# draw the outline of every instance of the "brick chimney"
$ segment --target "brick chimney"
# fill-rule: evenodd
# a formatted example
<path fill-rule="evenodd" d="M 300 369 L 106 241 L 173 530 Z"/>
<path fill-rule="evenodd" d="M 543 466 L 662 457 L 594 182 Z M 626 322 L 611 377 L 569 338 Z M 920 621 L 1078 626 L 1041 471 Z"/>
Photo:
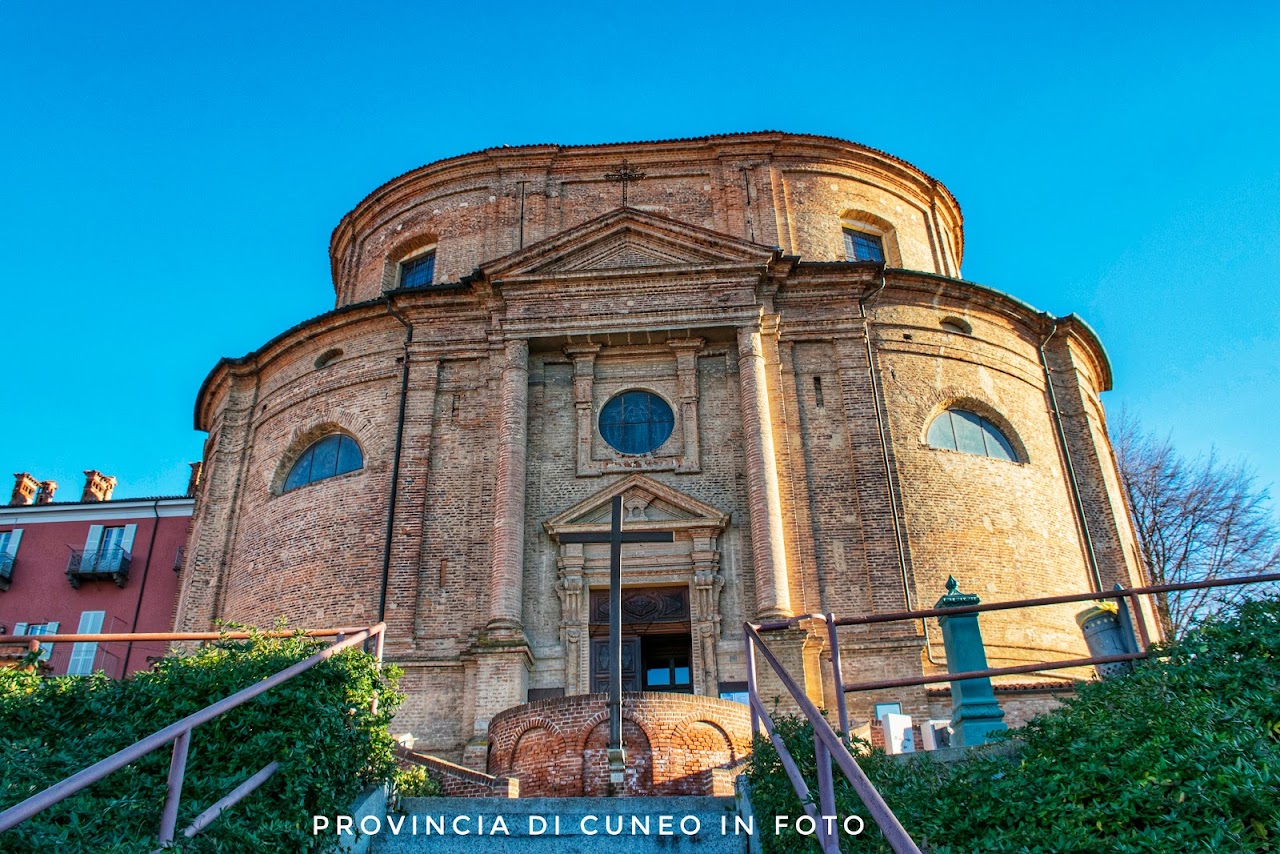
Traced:
<path fill-rule="evenodd" d="M 189 464 L 191 472 L 186 494 L 189 497 L 194 497 L 201 483 L 203 462 L 193 462 Z"/>
<path fill-rule="evenodd" d="M 29 473 L 22 473 L 15 473 L 15 483 L 10 502 L 10 506 L 19 506 L 30 505 L 34 502 L 40 483 Z"/>
<path fill-rule="evenodd" d="M 81 500 L 83 502 L 95 502 L 110 501 L 113 490 L 117 483 L 116 478 L 107 476 L 96 470 L 85 470 L 86 481 Z"/>
<path fill-rule="evenodd" d="M 58 486 L 57 482 L 50 480 L 46 480 L 39 483 L 39 490 L 36 499 L 36 503 L 42 505 L 52 503 Z"/>

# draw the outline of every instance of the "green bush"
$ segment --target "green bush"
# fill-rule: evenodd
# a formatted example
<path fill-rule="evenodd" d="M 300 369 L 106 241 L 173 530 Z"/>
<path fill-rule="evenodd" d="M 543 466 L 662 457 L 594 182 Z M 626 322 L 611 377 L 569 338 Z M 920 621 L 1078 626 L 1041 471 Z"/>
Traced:
<path fill-rule="evenodd" d="M 917 757 L 904 763 L 867 750 L 858 760 L 921 849 L 934 854 L 1010 852 L 1269 852 L 1280 848 L 1280 600 L 1246 603 L 1233 618 L 1209 624 L 1166 646 L 1127 677 L 1085 685 L 1073 701 L 1011 733 L 1015 751 L 976 753 L 950 766 Z M 773 815 L 800 816 L 801 808 L 770 744 L 759 743 L 748 772 L 766 853 L 818 850 L 812 838 L 773 834 Z M 796 719 L 783 719 L 778 724 L 816 794 L 812 730 Z M 862 837 L 841 839 L 843 851 L 890 851 L 872 824 Z M 870 817 L 837 769 L 837 811 Z"/>
<path fill-rule="evenodd" d="M 363 786 L 391 778 L 394 745 L 386 726 L 402 698 L 395 690 L 398 669 L 378 666 L 371 654 L 349 649 L 193 731 L 179 816 L 179 852 L 307 851 L 333 847 L 335 836 L 311 836 L 311 816 L 345 813 Z M 275 673 L 321 649 L 325 644 L 300 637 L 273 639 L 256 635 L 248 641 L 222 641 L 188 654 L 167 656 L 151 670 L 117 681 L 101 675 L 47 679 L 14 670 L 0 671 L 0 808 L 6 808 L 187 715 Z M 0 851 L 79 851 L 113 854 L 154 850 L 172 750 L 165 746 L 0 836 Z M 280 761 L 280 770 L 254 793 L 219 816 L 205 832 L 187 841 L 180 832 L 202 811 L 272 760 Z M 370 710 L 376 696 L 379 711 Z"/>
<path fill-rule="evenodd" d="M 394 775 L 394 791 L 397 797 L 407 798 L 420 797 L 434 797 L 442 795 L 442 790 L 438 782 L 427 773 L 425 768 L 418 766 L 406 768 L 397 768 Z"/>

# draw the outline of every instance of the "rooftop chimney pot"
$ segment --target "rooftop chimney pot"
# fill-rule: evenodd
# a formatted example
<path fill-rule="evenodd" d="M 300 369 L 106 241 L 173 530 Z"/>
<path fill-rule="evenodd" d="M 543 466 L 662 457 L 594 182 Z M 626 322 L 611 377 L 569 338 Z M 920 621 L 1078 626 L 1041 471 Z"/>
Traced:
<path fill-rule="evenodd" d="M 188 497 L 194 497 L 201 483 L 203 462 L 201 461 L 189 463 L 191 470 L 189 481 L 186 493 Z"/>
<path fill-rule="evenodd" d="M 33 504 L 39 487 L 39 482 L 29 473 L 24 472 L 15 474 L 15 483 L 10 502 L 10 506 L 23 506 Z"/>
<path fill-rule="evenodd" d="M 111 500 L 112 492 L 117 482 L 116 478 L 107 476 L 96 470 L 85 470 L 86 481 L 81 500 L 83 502 L 102 502 Z"/>
<path fill-rule="evenodd" d="M 57 482 L 50 480 L 40 482 L 36 499 L 36 503 L 42 505 L 54 502 L 54 496 L 58 486 Z"/>

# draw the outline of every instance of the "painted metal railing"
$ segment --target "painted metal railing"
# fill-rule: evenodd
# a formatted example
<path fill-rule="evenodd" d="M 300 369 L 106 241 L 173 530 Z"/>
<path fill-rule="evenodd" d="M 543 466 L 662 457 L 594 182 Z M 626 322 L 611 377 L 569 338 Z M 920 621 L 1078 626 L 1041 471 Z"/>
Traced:
<path fill-rule="evenodd" d="M 969 679 L 1038 672 L 1139 660 L 1150 657 L 1151 635 L 1142 610 L 1140 597 L 1201 589 L 1280 582 L 1280 572 L 1253 576 L 1130 588 L 1116 587 L 1114 591 L 1063 595 L 954 607 L 926 609 L 840 618 L 831 613 L 799 615 L 785 620 L 745 626 L 749 696 L 754 734 L 759 735 L 761 724 L 777 749 L 780 760 L 808 814 L 815 822 L 816 835 L 825 854 L 838 854 L 836 833 L 819 818 L 836 815 L 830 762 L 834 760 L 850 782 L 895 852 L 919 852 L 916 846 L 826 719 L 767 647 L 761 635 L 796 628 L 809 621 L 826 624 L 837 702 L 840 731 L 850 733 L 846 693 L 954 682 Z M 839 627 L 922 620 L 928 618 L 1103 600 L 1119 600 L 1122 625 L 1135 634 L 1137 652 L 923 676 L 852 683 L 844 683 L 838 632 Z M 757 651 L 773 670 L 814 730 L 819 789 L 818 803 L 814 804 L 807 786 L 765 708 L 758 691 L 755 658 Z M 1128 623 L 1126 603 L 1132 606 L 1133 616 Z"/>
<path fill-rule="evenodd" d="M 861 768 L 840 738 L 801 688 L 776 658 L 758 633 L 761 628 L 748 623 L 744 627 L 746 639 L 746 663 L 753 735 L 759 736 L 762 725 L 778 752 L 779 758 L 807 814 L 815 822 L 815 833 L 824 854 L 840 854 L 835 826 L 836 813 L 831 762 L 835 762 L 861 799 L 895 854 L 920 854 L 920 850 Z M 819 794 L 816 805 L 799 768 L 780 735 L 759 694 L 756 667 L 757 651 L 775 673 L 813 729 Z M 827 619 L 819 614 L 808 618 Z M 788 621 L 787 627 L 793 627 L 793 621 Z"/>
<path fill-rule="evenodd" d="M 195 728 L 276 687 L 340 652 L 373 639 L 377 661 L 382 661 L 385 622 L 366 628 L 345 628 L 311 631 L 261 632 L 257 637 L 285 637 L 303 635 L 314 638 L 334 637 L 333 644 L 305 659 L 172 724 L 34 795 L 0 814 L 0 832 L 10 829 L 165 745 L 173 744 L 166 799 L 162 810 L 158 836 L 161 850 L 172 844 L 176 837 L 177 820 L 191 735 Z M 198 633 L 149 633 L 80 635 L 0 636 L 0 644 L 26 644 L 31 651 L 38 650 L 42 642 L 93 642 L 162 640 L 169 642 L 246 639 L 255 636 L 245 632 L 202 632 Z M 273 760 L 199 815 L 182 832 L 186 838 L 194 837 L 227 809 L 257 789 L 279 769 L 279 762 Z"/>

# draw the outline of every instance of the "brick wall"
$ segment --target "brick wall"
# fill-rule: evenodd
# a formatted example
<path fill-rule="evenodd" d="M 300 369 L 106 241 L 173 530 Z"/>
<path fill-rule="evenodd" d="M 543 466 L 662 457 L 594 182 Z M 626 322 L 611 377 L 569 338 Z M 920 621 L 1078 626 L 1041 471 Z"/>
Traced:
<path fill-rule="evenodd" d="M 746 706 L 716 699 L 673 694 L 644 693 L 624 695 L 624 739 L 627 757 L 626 794 L 631 795 L 730 795 L 738 764 L 751 748 L 750 723 Z M 607 751 L 608 719 L 605 695 L 583 695 L 538 701 L 511 709 L 493 718 L 489 730 L 490 749 L 488 773 L 519 778 L 521 796 L 597 796 L 607 794 L 609 775 Z"/>
<path fill-rule="evenodd" d="M 493 149 L 432 164 L 397 178 L 361 202 L 336 228 L 330 250 L 339 306 L 376 297 L 383 289 L 386 265 L 427 241 L 436 244 L 436 282 L 458 281 L 483 262 L 514 252 L 521 246 L 520 208 L 524 206 L 523 246 L 528 246 L 619 207 L 622 190 L 603 177 L 625 158 L 648 177 L 629 188 L 631 206 L 815 260 L 844 260 L 842 217 L 887 221 L 894 227 L 888 253 L 891 265 L 957 276 L 963 240 L 959 207 L 945 188 L 909 164 L 863 146 L 831 138 L 765 133 L 678 141 L 597 146 L 535 146 Z"/>

